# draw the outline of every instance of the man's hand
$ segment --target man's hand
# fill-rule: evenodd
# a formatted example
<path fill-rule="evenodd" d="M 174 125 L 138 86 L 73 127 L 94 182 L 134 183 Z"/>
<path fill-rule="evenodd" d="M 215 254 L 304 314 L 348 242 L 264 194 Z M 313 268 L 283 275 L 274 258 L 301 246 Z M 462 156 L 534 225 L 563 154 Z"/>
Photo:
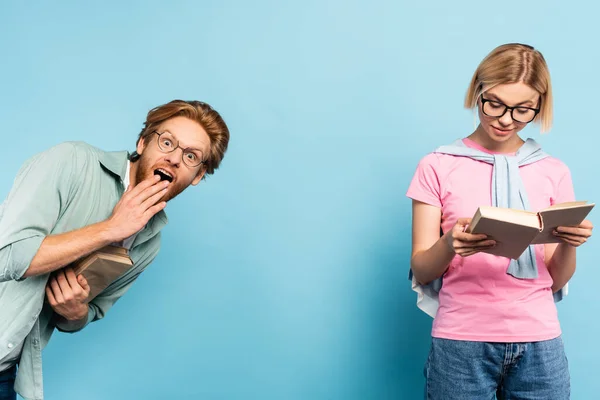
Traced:
<path fill-rule="evenodd" d="M 72 268 L 68 267 L 58 271 L 50 277 L 46 287 L 46 293 L 49 303 L 56 313 L 69 321 L 81 320 L 88 315 L 88 310 L 87 299 L 89 295 L 90 289 L 86 280 L 82 275 L 76 276 Z"/>
<path fill-rule="evenodd" d="M 112 214 L 106 222 L 115 241 L 121 241 L 140 231 L 152 217 L 166 206 L 166 202 L 158 202 L 166 193 L 169 181 L 160 181 L 159 175 L 153 175 L 152 177 L 143 181 L 136 185 L 132 190 L 130 185 L 114 208 Z"/>

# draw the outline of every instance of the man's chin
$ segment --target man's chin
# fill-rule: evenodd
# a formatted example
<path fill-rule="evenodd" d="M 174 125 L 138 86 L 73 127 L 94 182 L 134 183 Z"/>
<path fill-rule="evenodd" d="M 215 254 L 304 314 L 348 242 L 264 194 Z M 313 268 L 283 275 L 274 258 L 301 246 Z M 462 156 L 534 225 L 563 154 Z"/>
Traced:
<path fill-rule="evenodd" d="M 173 196 L 170 190 L 170 188 L 165 195 L 160 198 L 157 202 L 157 204 L 163 202 L 167 202 L 171 200 L 171 199 L 175 197 L 176 196 Z"/>
<path fill-rule="evenodd" d="M 172 186 L 174 184 L 171 184 L 168 189 L 164 196 L 158 201 L 158 203 L 163 202 L 168 202 L 178 196 L 182 191 L 178 187 Z"/>

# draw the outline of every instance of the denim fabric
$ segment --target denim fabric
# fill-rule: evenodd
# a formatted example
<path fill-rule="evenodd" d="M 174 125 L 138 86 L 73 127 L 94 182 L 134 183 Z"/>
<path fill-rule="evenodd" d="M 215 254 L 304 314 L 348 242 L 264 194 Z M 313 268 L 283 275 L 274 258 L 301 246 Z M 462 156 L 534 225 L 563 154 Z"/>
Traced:
<path fill-rule="evenodd" d="M 497 343 L 461 341 L 433 338 L 429 355 L 424 371 L 426 380 L 425 395 L 426 400 L 564 400 L 570 399 L 570 377 L 562 337 L 551 340 L 527 343 Z"/>
<path fill-rule="evenodd" d="M 16 374 L 16 368 L 14 366 L 4 371 L 0 371 L 0 400 L 16 400 L 16 394 L 14 390 L 14 386 Z"/>

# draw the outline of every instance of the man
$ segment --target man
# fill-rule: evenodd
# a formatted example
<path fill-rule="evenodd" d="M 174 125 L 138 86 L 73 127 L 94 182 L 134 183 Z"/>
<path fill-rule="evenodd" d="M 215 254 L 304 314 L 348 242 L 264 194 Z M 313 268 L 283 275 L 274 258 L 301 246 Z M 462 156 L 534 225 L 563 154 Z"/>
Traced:
<path fill-rule="evenodd" d="M 157 255 L 160 245 L 160 231 L 167 221 L 163 209 L 167 202 L 189 186 L 198 184 L 206 174 L 213 174 L 222 160 L 229 142 L 229 131 L 221 116 L 205 102 L 176 100 L 151 110 L 139 135 L 135 152 L 105 152 L 81 142 L 65 142 L 29 159 L 19 171 L 11 191 L 0 209 L 0 400 L 17 398 L 15 392 L 28 399 L 43 399 L 41 352 L 55 328 L 67 332 L 76 332 L 91 322 L 101 319 Z M 88 303 L 89 287 L 83 276 L 76 276 L 69 264 L 109 244 L 117 244 L 128 249 L 134 266 Z"/>

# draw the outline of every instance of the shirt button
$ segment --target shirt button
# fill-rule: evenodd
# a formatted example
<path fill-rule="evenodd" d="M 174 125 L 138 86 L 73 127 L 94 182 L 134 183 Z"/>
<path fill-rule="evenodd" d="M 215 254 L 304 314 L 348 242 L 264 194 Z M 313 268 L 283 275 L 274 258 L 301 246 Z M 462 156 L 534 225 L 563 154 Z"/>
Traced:
<path fill-rule="evenodd" d="M 12 343 L 8 343 L 8 347 L 9 349 L 13 348 L 13 344 Z"/>

